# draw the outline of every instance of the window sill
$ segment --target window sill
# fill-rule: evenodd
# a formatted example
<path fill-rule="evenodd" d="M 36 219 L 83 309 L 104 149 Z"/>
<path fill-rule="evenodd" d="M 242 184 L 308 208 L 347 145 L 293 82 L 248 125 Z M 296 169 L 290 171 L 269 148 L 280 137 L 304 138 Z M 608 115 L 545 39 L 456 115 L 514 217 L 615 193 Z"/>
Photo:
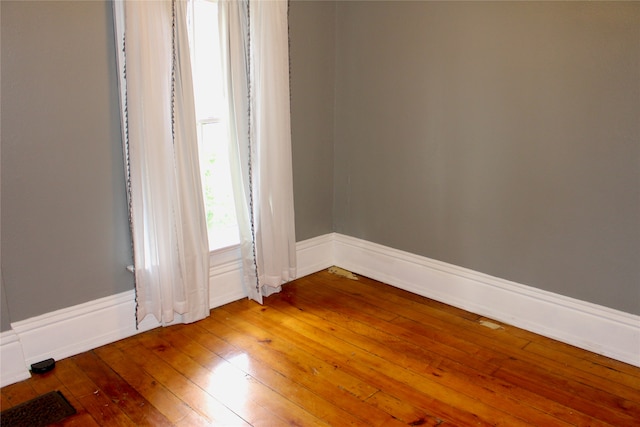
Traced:
<path fill-rule="evenodd" d="M 233 262 L 239 262 L 241 258 L 240 244 L 235 244 L 230 246 L 217 249 L 210 251 L 209 255 L 210 267 L 214 267 Z"/>

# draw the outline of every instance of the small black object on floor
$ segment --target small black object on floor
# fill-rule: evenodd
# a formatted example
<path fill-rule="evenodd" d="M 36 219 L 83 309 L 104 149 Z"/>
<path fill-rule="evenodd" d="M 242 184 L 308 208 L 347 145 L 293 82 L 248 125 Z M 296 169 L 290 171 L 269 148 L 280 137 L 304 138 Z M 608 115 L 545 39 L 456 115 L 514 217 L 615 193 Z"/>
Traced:
<path fill-rule="evenodd" d="M 52 358 L 45 360 L 31 365 L 31 369 L 32 373 L 37 374 L 43 374 L 48 372 L 52 370 L 55 366 L 55 360 Z"/>
<path fill-rule="evenodd" d="M 5 427 L 44 427 L 50 424 L 58 422 L 67 417 L 76 413 L 76 410 L 69 403 L 60 391 L 53 391 L 8 409 L 0 413 L 0 426 Z"/>

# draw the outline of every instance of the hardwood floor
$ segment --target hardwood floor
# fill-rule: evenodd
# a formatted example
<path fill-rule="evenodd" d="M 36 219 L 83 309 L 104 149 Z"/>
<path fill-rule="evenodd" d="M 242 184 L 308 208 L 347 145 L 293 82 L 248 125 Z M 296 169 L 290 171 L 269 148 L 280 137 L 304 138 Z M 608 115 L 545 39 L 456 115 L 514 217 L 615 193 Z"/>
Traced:
<path fill-rule="evenodd" d="M 640 426 L 640 369 L 506 325 L 497 326 L 491 320 L 361 277 L 358 282 L 323 271 L 286 285 L 281 293 L 267 298 L 264 307 L 244 299 L 213 310 L 210 317 L 195 324 L 160 328 L 60 361 L 52 372 L 1 389 L 2 410 L 52 390 L 60 390 L 79 413 L 61 423 L 65 426 L 123 425 L 230 426 L 415 426 L 419 425 L 502 426 Z"/>

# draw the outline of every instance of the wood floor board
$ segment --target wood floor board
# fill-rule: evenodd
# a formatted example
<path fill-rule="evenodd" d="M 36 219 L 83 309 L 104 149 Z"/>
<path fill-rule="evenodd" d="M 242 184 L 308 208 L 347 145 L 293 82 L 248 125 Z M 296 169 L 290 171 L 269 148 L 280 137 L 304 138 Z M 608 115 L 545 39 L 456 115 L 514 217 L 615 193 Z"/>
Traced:
<path fill-rule="evenodd" d="M 320 411 L 327 413 L 325 417 L 333 425 L 361 425 L 372 426 L 371 422 L 366 420 L 370 417 L 381 420 L 386 414 L 376 410 L 344 389 L 329 381 L 307 375 L 294 375 L 277 363 L 270 365 L 270 358 L 242 351 L 232 352 L 227 349 L 221 356 L 226 358 L 231 363 L 238 366 L 248 374 L 295 401 L 302 400 L 304 406 L 313 403 L 312 399 L 326 401 L 323 405 L 314 404 L 320 407 L 316 411 L 309 409 L 307 410 L 321 417 Z M 181 332 L 187 334 L 200 344 L 215 351 L 220 351 L 219 338 L 204 330 L 197 328 L 184 328 Z M 283 374 L 278 369 L 284 370 Z M 310 392 L 313 396 L 309 397 Z"/>
<path fill-rule="evenodd" d="M 379 391 L 365 400 L 368 404 L 389 414 L 393 414 L 393 419 L 399 421 L 405 425 L 424 425 L 437 426 L 442 424 L 444 420 L 421 408 L 417 407 L 413 404 L 390 395 L 382 391 Z M 387 426 L 387 419 L 380 426 Z"/>
<path fill-rule="evenodd" d="M 53 389 L 57 389 L 65 386 L 57 377 L 53 371 L 44 374 L 38 375 L 33 377 L 33 381 L 31 381 L 31 385 L 35 392 L 39 395 L 44 394 Z"/>
<path fill-rule="evenodd" d="M 212 424 L 210 421 L 203 417 L 195 411 L 191 411 L 191 412 L 174 424 L 178 427 L 209 427 L 216 424 Z"/>
<path fill-rule="evenodd" d="M 497 399 L 498 403 L 494 406 L 503 408 L 515 416 L 524 416 L 528 419 L 535 419 L 537 423 L 549 425 L 553 424 L 562 425 L 561 421 L 549 418 L 547 414 L 527 405 L 523 405 L 502 394 L 498 394 L 478 384 L 478 380 L 470 381 L 466 378 L 461 378 L 457 375 L 453 375 L 441 368 L 433 368 L 419 358 L 413 358 L 406 355 L 396 358 L 397 362 L 390 364 L 382 362 L 393 358 L 396 353 L 388 347 L 371 341 L 367 342 L 358 338 L 349 331 L 342 329 L 337 325 L 331 326 L 311 318 L 311 314 L 305 310 L 305 320 L 319 331 L 334 330 L 337 336 L 343 338 L 350 343 L 360 343 L 358 349 L 351 347 L 348 351 L 365 359 L 363 365 L 374 367 L 380 375 L 386 372 L 393 372 L 393 378 L 403 378 L 405 382 L 410 381 L 413 387 L 425 387 L 430 393 L 451 399 L 456 396 L 464 402 L 469 395 L 483 402 Z M 481 411 L 483 403 L 467 401 L 466 406 Z M 327 336 L 322 336 L 318 340 L 330 342 L 331 338 Z M 300 330 L 305 328 L 298 323 L 293 329 Z M 516 421 L 510 420 L 504 424 L 516 425 Z M 447 387 L 436 392 L 437 385 Z M 438 377 L 438 382 L 433 382 L 432 377 Z M 494 413 L 492 417 L 496 417 L 499 413 Z M 270 305 L 275 305 L 272 301 Z"/>
<path fill-rule="evenodd" d="M 172 426 L 183 427 L 216 426 L 352 426 L 363 427 L 436 426 L 562 426 L 618 427 L 637 426 L 640 418 L 640 368 L 598 355 L 361 276 L 355 281 L 323 270 L 285 285 L 282 292 L 266 298 L 263 306 L 243 299 L 212 310 L 209 317 L 195 324 L 157 328 L 57 362 L 55 370 L 0 389 L 0 404 L 4 410 L 52 390 L 61 390 L 78 412 L 57 426 Z"/>
<path fill-rule="evenodd" d="M 363 389 L 364 381 L 346 372 L 333 360 L 325 357 L 323 352 L 318 353 L 315 349 L 305 350 L 299 345 L 301 337 L 295 331 L 283 330 L 276 331 L 276 325 L 267 334 L 266 330 L 247 322 L 236 319 L 232 313 L 225 314 L 223 310 L 219 310 L 213 317 L 219 317 L 219 321 L 227 321 L 240 332 L 242 337 L 247 337 L 250 342 L 260 342 L 265 348 L 267 353 L 281 349 L 289 349 L 298 348 L 297 353 L 316 354 L 315 357 L 306 359 L 301 370 L 289 371 L 283 371 L 293 379 L 311 387 L 316 383 L 328 384 L 330 389 L 333 388 L 333 393 L 340 398 L 342 402 L 349 402 L 351 410 L 355 410 L 352 397 L 363 400 L 377 392 L 377 388 L 369 386 Z M 362 418 L 370 425 L 375 425 L 379 422 L 383 422 L 385 418 L 393 418 L 388 414 L 378 413 L 370 408 L 365 408 L 361 406 L 355 414 Z M 257 357 L 261 357 L 260 347 L 250 346 L 245 348 L 250 355 Z M 273 363 L 275 359 L 267 359 L 267 363 Z M 288 350 L 282 355 L 286 356 L 292 350 Z M 317 391 L 326 396 L 324 390 Z M 259 312 L 263 310 L 257 306 Z M 268 335 L 270 338 L 261 338 Z"/>
<path fill-rule="evenodd" d="M 497 352 L 496 349 L 501 347 L 511 349 L 525 346 L 527 341 L 520 339 L 514 339 L 510 334 L 501 334 L 501 340 L 495 340 L 495 332 L 487 328 L 465 318 L 458 321 L 452 321 L 450 315 L 439 310 L 413 310 L 413 302 L 402 301 L 402 298 L 396 296 L 393 305 L 388 301 L 392 300 L 388 294 L 389 286 L 380 284 L 377 292 L 366 292 L 358 286 L 359 281 L 351 281 L 358 290 L 351 294 L 345 294 L 352 300 L 369 302 L 384 311 L 392 305 L 399 315 L 390 322 L 404 327 L 410 335 L 414 335 L 412 329 L 414 325 L 420 326 L 427 325 L 422 336 L 426 337 L 435 342 L 463 352 L 467 354 L 466 358 L 476 358 L 480 356 L 484 360 L 488 360 L 486 356 L 490 354 L 495 365 L 495 370 L 499 365 L 500 360 L 506 360 L 509 356 L 509 352 Z M 450 334 L 451 328 L 456 328 L 456 334 Z"/>
<path fill-rule="evenodd" d="M 55 424 L 49 427 L 98 427 L 101 425 L 85 410 L 83 409 L 75 415 L 67 418 L 58 423 Z M 79 407 L 74 404 L 72 405 L 76 408 Z"/>
<path fill-rule="evenodd" d="M 148 349 L 142 342 L 149 337 L 153 337 L 157 332 L 149 330 L 149 333 L 138 335 L 135 340 L 130 340 L 123 349 L 130 361 L 153 377 L 158 382 L 168 389 L 188 406 L 193 409 L 210 423 L 222 425 L 250 425 L 238 415 L 234 413 L 200 387 L 174 368 L 171 364 Z"/>
<path fill-rule="evenodd" d="M 509 360 L 515 355 L 529 363 L 545 366 L 551 371 L 555 371 L 559 369 L 570 370 L 574 376 L 578 376 L 585 382 L 591 381 L 598 385 L 599 378 L 603 378 L 608 385 L 612 379 L 627 387 L 625 391 L 635 398 L 640 397 L 638 393 L 640 381 L 637 376 L 630 374 L 638 371 L 627 365 L 620 369 L 621 362 L 614 363 L 618 368 L 607 367 L 586 359 L 576 357 L 555 349 L 554 343 L 558 343 L 531 333 L 514 333 L 510 331 L 523 331 L 507 325 L 500 329 L 494 330 L 475 325 L 476 330 L 472 333 L 468 334 L 469 325 L 459 324 L 465 331 L 459 333 L 457 338 L 464 338 L 466 342 L 474 343 L 493 352 L 494 356 L 493 360 L 497 360 L 495 356 L 501 355 L 503 360 Z M 424 336 L 433 336 L 434 322 L 417 316 L 409 317 L 399 316 L 391 322 L 401 324 L 412 330 L 422 327 Z M 546 347 L 538 342 L 525 341 L 525 336 L 529 339 L 552 343 L 552 347 Z M 512 341 L 504 336 L 515 335 L 519 336 L 519 341 Z M 579 354 L 583 356 L 592 355 L 580 349 Z M 439 335 L 438 342 L 447 339 Z M 471 354 L 478 354 L 470 347 Z M 454 341 L 451 346 L 460 347 Z M 619 392 L 624 393 L 625 388 L 621 388 Z M 564 350 L 569 346 L 563 345 Z M 631 368 L 631 373 L 626 369 Z M 595 355 L 599 358 L 603 357 Z"/>
<path fill-rule="evenodd" d="M 130 384 L 120 376 L 109 366 L 92 351 L 72 357 L 74 362 L 106 396 L 109 400 L 127 415 L 135 424 L 140 426 L 144 425 L 161 427 L 171 425 L 171 423 L 156 407 L 149 402 Z"/>
<path fill-rule="evenodd" d="M 45 394 L 53 390 L 60 391 L 68 402 L 77 410 L 77 414 L 71 420 L 86 420 L 85 424 L 91 426 L 95 421 L 92 422 L 93 418 L 82 406 L 74 395 L 60 379 L 56 375 L 55 370 L 47 373 L 35 376 L 32 379 L 31 384 L 38 395 Z M 57 362 L 63 364 L 69 362 L 68 360 Z M 82 425 L 80 424 L 70 424 L 73 425 Z M 73 421 L 77 423 L 78 421 Z"/>
<path fill-rule="evenodd" d="M 381 389 L 389 390 L 394 389 L 407 389 L 413 392 L 422 389 L 426 395 L 431 396 L 440 395 L 450 401 L 459 398 L 469 410 L 479 410 L 483 408 L 484 404 L 473 399 L 467 399 L 464 395 L 424 377 L 420 382 L 415 374 L 393 364 L 384 364 L 380 358 L 345 341 L 333 339 L 332 335 L 316 327 L 297 320 L 285 314 L 272 312 L 264 319 L 270 319 L 270 323 L 263 325 L 273 335 L 278 334 L 279 340 L 289 339 L 298 346 L 316 354 L 338 369 L 359 377 Z M 226 316 L 238 324 L 244 322 L 235 316 Z M 513 418 L 510 425 L 517 425 L 517 421 Z M 254 316 L 253 321 L 258 322 Z M 389 375 L 389 370 L 394 372 Z M 501 414 L 493 414 L 497 417 Z"/>
<path fill-rule="evenodd" d="M 518 364 L 514 367 L 505 367 L 497 371 L 494 375 L 499 378 L 538 394 L 548 396 L 569 408 L 582 412 L 615 426 L 635 426 L 640 418 L 638 414 L 638 403 L 617 397 L 605 391 L 593 388 L 580 383 L 570 378 L 554 375 L 533 365 Z M 535 377 L 535 381 L 530 380 Z"/>
<path fill-rule="evenodd" d="M 640 369 L 635 366 L 591 352 L 583 350 L 577 347 L 550 339 L 546 337 L 538 336 L 535 341 L 560 353 L 565 353 L 575 358 L 584 360 L 595 365 L 599 365 L 607 369 L 619 372 L 626 376 L 628 380 L 640 387 Z"/>
<path fill-rule="evenodd" d="M 0 411 L 10 408 L 12 406 L 10 403 L 9 399 L 6 397 L 4 393 L 0 393 Z"/>
<path fill-rule="evenodd" d="M 349 283 L 342 282 L 332 282 L 333 286 L 340 290 L 351 289 L 348 294 L 354 299 L 366 301 L 380 309 L 388 309 L 392 306 L 395 313 L 402 317 L 421 323 L 428 324 L 432 330 L 441 331 L 449 331 L 452 327 L 456 327 L 458 332 L 456 338 L 466 341 L 480 344 L 491 349 L 498 344 L 511 347 L 523 347 L 529 341 L 509 334 L 504 334 L 499 342 L 494 341 L 494 331 L 481 325 L 478 321 L 480 316 L 470 314 L 464 317 L 444 309 L 440 306 L 434 307 L 417 302 L 408 296 L 413 294 L 362 277 L 360 280 Z M 454 312 L 459 314 L 459 309 Z M 367 281 L 367 286 L 363 283 Z"/>
<path fill-rule="evenodd" d="M 460 340 L 448 333 L 443 333 L 429 329 L 431 335 L 420 335 L 408 328 L 399 327 L 394 321 L 403 317 L 397 315 L 392 321 L 384 321 L 358 312 L 358 303 L 352 303 L 351 298 L 332 299 L 309 295 L 305 295 L 297 298 L 295 302 L 290 301 L 287 297 L 283 297 L 284 301 L 297 307 L 303 306 L 306 311 L 311 312 L 335 323 L 339 323 L 352 331 L 357 332 L 391 347 L 396 351 L 396 357 L 403 357 L 408 354 L 417 353 L 425 361 L 431 359 L 436 363 L 443 357 L 460 361 L 466 365 L 475 366 L 476 370 L 491 372 L 498 368 L 499 364 L 475 363 L 475 354 L 479 351 L 477 346 L 467 346 L 468 342 Z M 272 303 L 276 308 L 281 301 L 275 301 Z M 318 306 L 329 309 L 316 310 Z"/>
<path fill-rule="evenodd" d="M 127 355 L 115 346 L 104 346 L 93 351 L 119 375 L 140 393 L 149 403 L 155 407 L 171 422 L 175 424 L 188 416 L 193 410 L 177 397 L 168 389 L 143 370 L 136 365 L 131 363 Z"/>
<path fill-rule="evenodd" d="M 1 392 L 3 396 L 2 403 L 2 410 L 4 410 L 26 401 L 33 399 L 39 395 L 32 386 L 33 381 L 26 380 L 3 387 Z"/>
<path fill-rule="evenodd" d="M 346 425 L 361 426 L 369 425 L 356 418 L 349 412 L 331 403 L 318 394 L 286 376 L 257 361 L 244 353 L 229 360 L 221 358 L 196 341 L 181 333 L 180 329 L 168 328 L 163 336 L 172 346 L 179 348 L 196 362 L 211 369 L 220 369 L 220 366 L 224 366 L 226 370 L 236 370 L 239 375 L 252 378 L 258 381 L 264 386 L 286 398 L 314 416 L 327 422 L 331 425 L 340 422 Z M 331 395 L 328 391 L 325 395 Z"/>
<path fill-rule="evenodd" d="M 527 401 L 533 407 L 543 412 L 549 413 L 559 420 L 572 423 L 580 422 L 593 424 L 595 421 L 591 418 L 575 411 L 570 414 L 561 409 L 565 408 L 554 402 L 531 393 L 526 394 L 526 390 L 509 388 L 508 384 L 445 357 L 441 357 L 438 361 L 431 360 L 424 349 L 413 344 L 396 338 L 388 340 L 391 335 L 382 335 L 378 333 L 371 333 L 372 328 L 361 322 L 354 328 L 354 323 L 340 317 L 335 319 L 333 315 L 334 311 L 314 310 L 313 301 L 298 297 L 294 305 L 309 313 L 320 312 L 325 314 L 322 318 L 343 324 L 350 331 L 336 330 L 337 334 L 364 349 L 395 361 L 399 365 L 416 372 L 421 372 L 430 375 L 442 375 L 437 369 L 429 369 L 430 364 L 447 372 L 455 372 L 461 383 L 461 388 L 468 389 L 468 384 L 473 384 L 483 387 L 494 393 L 511 398 L 513 402 Z M 377 344 L 365 341 L 370 338 L 379 342 Z M 323 308 L 330 304 L 326 301 L 322 301 Z M 359 338 L 351 332 L 364 335 Z M 269 303 L 272 306 L 277 305 L 273 302 Z M 335 328 L 340 328 L 336 324 Z"/>
<path fill-rule="evenodd" d="M 159 329 L 157 335 L 147 340 L 143 340 L 145 346 L 168 362 L 171 366 L 228 408 L 253 425 L 259 422 L 267 422 L 274 424 L 285 422 L 301 425 L 311 425 L 324 426 L 324 422 L 297 405 L 289 399 L 278 396 L 276 392 L 245 373 L 222 358 L 212 355 L 213 361 L 204 366 L 196 361 L 183 351 L 182 347 L 175 347 L 164 338 L 171 333 Z"/>
<path fill-rule="evenodd" d="M 581 357 L 578 357 L 573 354 L 558 349 L 553 346 L 549 346 L 537 341 L 531 341 L 523 350 L 537 354 L 564 366 L 568 366 L 577 371 L 581 371 L 594 377 L 602 378 L 602 385 L 610 388 L 616 384 L 623 387 L 616 388 L 615 392 L 620 393 L 629 394 L 629 398 L 633 399 L 640 400 L 640 377 L 633 375 L 634 370 L 625 369 L 629 367 L 624 365 L 623 369 L 617 364 L 602 364 L 596 361 Z M 585 351 L 580 351 L 580 354 L 584 355 Z"/>
<path fill-rule="evenodd" d="M 523 348 L 515 346 L 509 351 L 501 339 L 502 332 L 496 329 L 494 341 L 498 342 L 490 352 L 483 350 L 474 355 L 484 359 L 489 358 L 492 365 L 507 366 L 519 365 L 523 367 L 534 366 L 541 369 L 540 373 L 547 371 L 547 376 L 554 376 L 556 372 L 561 371 L 568 375 L 574 383 L 597 389 L 603 387 L 615 393 L 619 397 L 632 401 L 640 401 L 640 382 L 633 377 L 622 375 L 625 379 L 611 380 L 602 375 L 603 369 L 599 369 L 600 375 L 586 369 L 577 361 L 558 352 L 549 350 L 543 351 L 539 347 L 537 351 L 531 351 L 528 345 Z M 420 322 L 400 317 L 392 322 L 401 325 L 417 334 L 430 337 L 433 333 L 428 326 Z M 582 365 L 589 365 L 588 362 Z M 570 361 L 575 363 L 567 363 Z"/>
<path fill-rule="evenodd" d="M 254 325 L 249 322 L 236 318 L 223 307 L 215 312 L 208 320 L 217 322 L 213 327 L 219 330 L 221 324 L 234 331 L 236 342 L 253 355 L 257 357 L 267 357 L 270 365 L 277 366 L 279 371 L 292 376 L 326 380 L 327 378 L 338 387 L 360 398 L 366 398 L 377 391 L 376 387 L 337 368 L 335 364 L 315 352 L 313 348 L 300 346 L 298 341 L 292 338 L 298 338 L 299 334 L 293 334 L 289 336 L 278 334 L 276 330 L 267 330 Z"/>
<path fill-rule="evenodd" d="M 450 315 L 458 319 L 464 319 L 472 321 L 477 321 L 481 316 L 477 314 L 449 305 L 443 303 L 417 294 L 412 293 L 402 289 L 391 286 L 369 278 L 365 276 L 358 276 L 358 280 L 361 284 L 369 287 L 374 291 L 380 288 L 385 288 L 385 293 L 396 295 L 408 300 L 416 302 L 424 306 Z M 308 276 L 312 280 L 323 282 L 328 281 L 330 273 L 327 271 L 322 271 L 313 276 Z M 342 280 L 334 280 L 330 282 L 340 287 L 351 286 L 346 282 Z"/>

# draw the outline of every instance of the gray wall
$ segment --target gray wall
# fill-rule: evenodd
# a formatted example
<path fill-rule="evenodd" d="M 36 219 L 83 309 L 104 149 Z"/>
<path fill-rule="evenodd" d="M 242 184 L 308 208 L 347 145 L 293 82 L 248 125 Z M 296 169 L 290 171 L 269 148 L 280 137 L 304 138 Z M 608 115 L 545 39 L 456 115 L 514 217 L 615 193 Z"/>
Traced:
<path fill-rule="evenodd" d="M 339 2 L 337 7 L 336 38 L 335 231 L 550 291 L 640 315 L 640 12 L 640 3 L 510 2 Z"/>
<path fill-rule="evenodd" d="M 292 1 L 290 5 L 290 42 L 292 142 L 296 226 L 296 237 L 298 241 L 333 232 L 333 165 L 335 62 L 335 2 L 318 2 Z"/>
<path fill-rule="evenodd" d="M 0 282 L 0 333 L 11 329 L 10 321 L 10 317 L 8 309 L 8 305 L 6 301 L 4 286 L 4 282 Z"/>
<path fill-rule="evenodd" d="M 1 259 L 1 243 L 0 245 L 0 332 L 6 331 L 10 329 L 10 318 L 8 310 L 8 306 L 6 300 L 4 285 L 2 278 Z M 0 190 L 1 188 L 1 149 L 0 151 Z M 0 213 L 1 211 L 1 195 L 0 197 Z M 1 221 L 0 219 L 0 237 L 1 235 Z M 0 107 L 0 124 L 1 122 L 1 109 Z M 1 21 L 1 9 L 0 7 L 0 23 Z M 0 47 L 1 45 L 1 31 L 0 33 Z M 0 82 L 1 80 L 1 66 L 0 68 Z"/>
<path fill-rule="evenodd" d="M 1 91 L 2 121 L 1 125 L 2 269 L 5 295 L 13 322 L 134 288 L 133 276 L 124 269 L 131 261 L 118 108 L 111 6 L 108 2 L 15 2 L 2 0 L 1 5 Z"/>

